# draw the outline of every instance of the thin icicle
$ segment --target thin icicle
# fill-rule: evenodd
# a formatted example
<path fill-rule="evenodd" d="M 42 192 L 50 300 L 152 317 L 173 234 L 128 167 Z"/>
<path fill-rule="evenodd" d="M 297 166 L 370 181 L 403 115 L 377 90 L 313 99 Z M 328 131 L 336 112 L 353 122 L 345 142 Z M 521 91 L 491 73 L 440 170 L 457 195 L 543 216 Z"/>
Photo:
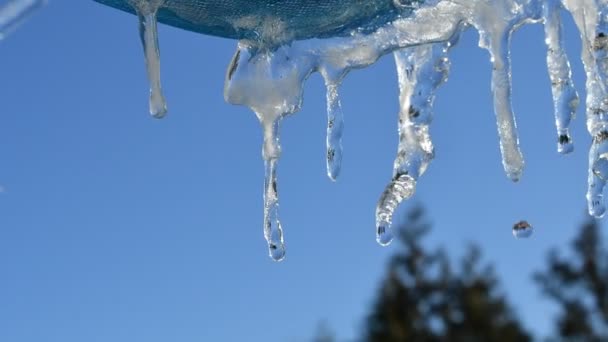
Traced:
<path fill-rule="evenodd" d="M 332 180 L 336 182 L 341 170 L 342 156 L 343 154 L 342 139 L 344 124 L 343 114 L 338 89 L 340 84 L 326 79 L 326 84 L 327 92 L 326 96 L 327 100 L 327 114 L 328 118 L 326 144 L 326 165 L 328 177 Z"/>
<path fill-rule="evenodd" d="M 167 112 L 166 102 L 162 91 L 160 75 L 160 56 L 157 27 L 157 13 L 159 8 L 163 6 L 164 0 L 129 0 L 137 13 L 139 20 L 139 32 L 144 51 L 147 73 L 150 84 L 149 110 L 151 115 L 156 118 L 163 118 Z"/>
<path fill-rule="evenodd" d="M 279 219 L 279 201 L 277 189 L 277 166 L 281 153 L 281 148 L 279 138 L 279 127 L 282 119 L 299 108 L 301 95 L 300 85 L 308 74 L 298 74 L 293 71 L 296 66 L 290 59 L 280 54 L 280 50 L 274 52 L 252 49 L 246 42 L 242 42 L 236 52 L 226 74 L 225 97 L 228 101 L 245 104 L 253 110 L 260 122 L 263 129 L 264 142 L 262 151 L 265 167 L 264 212 L 263 226 L 265 238 L 268 244 L 270 256 L 276 261 L 282 261 L 286 252 L 281 223 Z M 285 75 L 296 77 L 294 79 Z"/>
<path fill-rule="evenodd" d="M 264 140 L 263 155 L 265 166 L 265 180 L 264 203 L 264 235 L 268 245 L 269 253 L 270 257 L 276 261 L 282 261 L 285 256 L 285 247 L 283 237 L 283 232 L 279 218 L 279 201 L 277 187 L 277 165 L 280 154 L 279 131 L 280 118 L 272 122 L 263 126 L 264 132 Z"/>
<path fill-rule="evenodd" d="M 519 142 L 515 118 L 513 113 L 511 101 L 511 74 L 510 47 L 511 31 L 504 31 L 504 32 L 493 35 L 488 42 L 488 46 L 491 56 L 493 66 L 492 77 L 492 88 L 494 100 L 494 108 L 497 120 L 497 125 L 500 141 L 500 148 L 502 156 L 502 161 L 504 169 L 508 177 L 513 181 L 518 181 L 522 174 L 524 167 L 524 162 L 522 154 L 519 148 Z"/>
<path fill-rule="evenodd" d="M 0 40 L 2 40 L 15 30 L 23 21 L 38 9 L 48 2 L 45 0 L 10 0 L 0 7 Z"/>
<path fill-rule="evenodd" d="M 546 38 L 545 40 L 547 47 L 547 63 L 549 75 L 551 82 L 552 91 L 554 106 L 555 122 L 557 130 L 557 148 L 559 153 L 567 154 L 573 151 L 573 145 L 569 130 L 570 124 L 575 115 L 579 102 L 579 98 L 572 81 L 570 64 L 564 49 L 564 41 L 562 31 L 563 30 L 560 15 L 560 11 L 561 7 L 557 0 L 546 0 L 543 9 L 544 25 Z"/>

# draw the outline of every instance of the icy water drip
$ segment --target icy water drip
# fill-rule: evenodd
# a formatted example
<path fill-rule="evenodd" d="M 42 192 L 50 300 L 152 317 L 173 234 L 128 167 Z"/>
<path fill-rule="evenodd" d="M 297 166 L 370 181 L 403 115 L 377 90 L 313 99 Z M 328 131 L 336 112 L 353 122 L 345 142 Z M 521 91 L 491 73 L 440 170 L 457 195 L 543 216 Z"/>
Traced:
<path fill-rule="evenodd" d="M 264 200 L 264 235 L 268 244 L 269 254 L 275 261 L 282 261 L 285 256 L 285 249 L 283 237 L 283 232 L 279 218 L 279 203 L 277 187 L 277 164 L 280 154 L 279 130 L 280 118 L 269 123 L 263 122 L 264 143 L 263 148 L 263 156 L 265 165 Z"/>
<path fill-rule="evenodd" d="M 414 178 L 406 174 L 397 174 L 381 195 L 376 211 L 376 239 L 379 244 L 385 246 L 389 245 L 393 239 L 394 235 L 392 224 L 392 219 L 394 212 L 402 201 L 412 197 L 415 191 L 416 183 Z"/>
<path fill-rule="evenodd" d="M 151 115 L 156 118 L 163 118 L 167 112 L 166 102 L 162 90 L 160 76 L 160 56 L 157 27 L 157 13 L 159 9 L 163 4 L 165 0 L 129 0 L 138 15 L 139 21 L 139 32 L 144 52 L 147 73 L 150 84 L 149 110 Z"/>
<path fill-rule="evenodd" d="M 598 218 L 603 216 L 606 211 L 603 192 L 606 184 L 603 174 L 603 154 L 608 151 L 606 147 L 608 135 L 608 118 L 607 114 L 608 106 L 607 100 L 608 96 L 606 83 L 608 68 L 606 64 L 606 56 L 608 47 L 606 43 L 606 36 L 608 32 L 606 22 L 607 18 L 608 2 L 597 0 L 563 0 L 565 6 L 572 15 L 581 34 L 582 44 L 582 58 L 587 78 L 586 82 L 587 96 L 586 100 L 587 128 L 593 138 L 592 145 L 589 152 L 589 161 L 587 201 L 590 215 Z"/>
<path fill-rule="evenodd" d="M 391 242 L 393 235 L 391 224 L 394 211 L 402 201 L 411 197 L 414 192 L 416 181 L 426 170 L 430 162 L 434 157 L 434 149 L 429 132 L 429 128 L 433 115 L 433 106 L 436 89 L 447 80 L 450 64 L 446 54 L 452 42 L 422 45 L 401 50 L 394 53 L 397 70 L 400 94 L 399 130 L 399 143 L 397 156 L 394 163 L 393 179 L 386 187 L 377 205 L 376 212 L 376 223 L 377 241 L 382 245 L 387 245 Z"/>
<path fill-rule="evenodd" d="M 351 70 L 369 66 L 388 53 L 394 53 L 399 81 L 399 146 L 393 168 L 393 179 L 386 187 L 378 203 L 376 214 L 378 241 L 385 246 L 392 239 L 391 222 L 393 213 L 401 202 L 412 196 L 419 177 L 424 173 L 435 154 L 430 135 L 433 102 L 436 89 L 447 80 L 449 68 L 448 52 L 463 31 L 472 28 L 479 32 L 479 46 L 489 52 L 492 75 L 491 85 L 503 167 L 508 178 L 516 182 L 522 177 L 525 163 L 520 147 L 512 100 L 510 46 L 513 32 L 524 25 L 539 23 L 544 25 L 548 72 L 552 94 L 558 153 L 573 152 L 573 140 L 569 128 L 580 101 L 572 81 L 570 63 L 564 50 L 562 15 L 567 11 L 573 17 L 582 39 L 582 58 L 587 78 L 585 104 L 588 130 L 593 140 L 589 153 L 587 201 L 590 214 L 599 218 L 605 213 L 604 192 L 608 179 L 608 0 L 371 0 L 367 1 L 333 0 L 312 3 L 305 0 L 227 0 L 220 2 L 209 0 L 175 0 L 155 1 L 133 0 L 96 0 L 126 11 L 136 10 L 142 22 L 142 34 L 151 82 L 151 112 L 164 114 L 158 67 L 158 47 L 156 35 L 156 20 L 197 32 L 239 39 L 238 49 L 226 73 L 224 96 L 228 102 L 249 107 L 257 116 L 264 131 L 263 155 L 266 166 L 264 229 L 272 255 L 278 260 L 284 256 L 282 229 L 278 217 L 278 196 L 276 190 L 276 168 L 280 154 L 279 122 L 301 108 L 304 82 L 315 71 L 324 77 L 327 90 L 327 175 L 335 181 L 341 171 L 343 116 L 338 89 L 342 81 Z"/>
<path fill-rule="evenodd" d="M 523 220 L 522 220 L 513 225 L 512 232 L 513 236 L 517 238 L 527 238 L 531 236 L 533 232 L 533 228 L 527 221 Z"/>
<path fill-rule="evenodd" d="M 0 40 L 2 40 L 10 34 L 34 12 L 48 2 L 45 0 L 11 0 L 7 1 L 0 1 Z"/>
<path fill-rule="evenodd" d="M 569 129 L 570 124 L 575 115 L 579 102 L 579 98 L 573 84 L 570 65 L 564 49 L 564 42 L 562 30 L 562 25 L 559 11 L 561 10 L 558 0 L 548 0 L 544 6 L 543 11 L 543 15 L 547 49 L 547 63 L 551 86 L 554 104 L 555 122 L 557 130 L 557 149 L 559 153 L 566 154 L 572 152 L 574 148 Z"/>
<path fill-rule="evenodd" d="M 264 202 L 264 235 L 268 245 L 269 253 L 270 257 L 276 261 L 282 261 L 285 256 L 285 249 L 283 237 L 283 232 L 279 218 L 279 204 L 277 188 L 276 168 L 278 159 L 271 156 L 269 159 L 265 159 L 265 179 Z M 266 135 L 266 129 L 275 130 L 274 128 L 265 128 Z M 276 139 L 274 137 L 270 137 L 271 141 Z M 274 144 L 274 142 L 267 142 L 270 144 Z M 278 143 L 278 137 L 275 142 Z M 268 133 L 271 135 L 274 133 Z"/>
<path fill-rule="evenodd" d="M 326 152 L 326 157 L 327 173 L 329 178 L 334 181 L 337 180 L 341 170 L 342 156 L 342 137 L 344 126 L 344 120 L 338 90 L 339 84 L 329 80 L 326 80 L 327 94 L 327 111 L 328 121 L 327 125 Z"/>
<path fill-rule="evenodd" d="M 418 178 L 424 173 L 434 156 L 429 126 L 432 120 L 432 108 L 436 89 L 447 80 L 449 68 L 448 51 L 463 30 L 472 27 L 479 31 L 479 46 L 489 51 L 492 73 L 492 90 L 504 170 L 510 180 L 519 181 L 524 169 L 524 160 L 520 150 L 515 117 L 512 106 L 510 46 L 512 33 L 526 23 L 544 23 L 547 48 L 547 65 L 553 97 L 558 151 L 566 154 L 573 149 L 569 128 L 579 101 L 572 81 L 570 65 L 564 50 L 560 10 L 566 9 L 573 13 L 584 37 L 586 49 L 583 57 L 588 75 L 588 127 L 594 136 L 607 131 L 605 82 L 608 66 L 605 59 L 608 40 L 598 15 L 600 7 L 595 1 L 520 0 L 480 0 L 456 1 L 439 0 L 405 4 L 414 11 L 369 33 L 353 32 L 350 36 L 327 39 L 298 40 L 276 46 L 267 46 L 262 41 L 242 40 L 226 79 L 225 96 L 228 102 L 249 106 L 262 122 L 272 122 L 297 111 L 301 107 L 303 83 L 312 72 L 320 72 L 326 80 L 328 113 L 327 146 L 327 173 L 334 180 L 339 172 L 342 153 L 341 140 L 343 125 L 338 89 L 341 80 L 352 70 L 370 65 L 383 55 L 394 51 L 398 74 L 400 95 L 399 146 L 393 169 L 393 179 L 384 189 L 376 209 L 376 229 L 378 242 L 384 246 L 392 240 L 392 215 L 400 203 L 413 195 Z M 596 138 L 590 153 L 590 189 L 588 194 L 590 211 L 595 217 L 604 214 L 603 191 L 606 184 L 605 178 L 600 177 L 600 154 L 605 153 L 602 142 Z M 586 11 L 595 13 L 591 18 Z"/>

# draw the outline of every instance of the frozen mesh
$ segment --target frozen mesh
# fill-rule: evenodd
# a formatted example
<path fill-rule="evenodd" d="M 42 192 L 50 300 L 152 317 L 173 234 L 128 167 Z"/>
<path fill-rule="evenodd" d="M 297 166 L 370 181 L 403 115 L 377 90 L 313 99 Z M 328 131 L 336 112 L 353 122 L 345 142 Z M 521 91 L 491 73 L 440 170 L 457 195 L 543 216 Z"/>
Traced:
<path fill-rule="evenodd" d="M 257 39 L 269 30 L 279 30 L 291 39 L 303 39 L 315 37 L 325 37 L 348 34 L 353 30 L 372 30 L 383 24 L 396 18 L 400 12 L 407 11 L 407 6 L 396 8 L 392 0 L 166 0 L 158 15 L 158 20 L 162 23 L 205 34 L 237 39 Z M 126 0 L 94 0 L 100 3 L 131 13 L 135 12 Z M 404 0 L 405 4 L 416 1 Z"/>

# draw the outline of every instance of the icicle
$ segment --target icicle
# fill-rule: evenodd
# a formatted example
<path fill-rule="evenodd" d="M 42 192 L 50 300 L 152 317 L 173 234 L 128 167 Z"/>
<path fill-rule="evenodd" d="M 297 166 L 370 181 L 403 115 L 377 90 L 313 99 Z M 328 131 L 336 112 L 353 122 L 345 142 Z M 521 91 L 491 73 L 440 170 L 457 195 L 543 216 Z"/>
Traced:
<path fill-rule="evenodd" d="M 504 169 L 508 177 L 515 182 L 519 180 L 523 171 L 524 165 L 523 157 L 519 148 L 519 143 L 516 125 L 511 103 L 511 76 L 510 53 L 510 47 L 511 31 L 505 31 L 497 33 L 496 32 L 490 32 L 491 36 L 485 38 L 490 40 L 481 46 L 487 47 L 491 55 L 491 60 L 493 65 L 492 78 L 492 88 L 494 99 L 494 108 L 497 120 L 497 124 L 500 141 L 500 148 L 502 156 L 502 161 Z"/>
<path fill-rule="evenodd" d="M 394 234 L 392 230 L 392 217 L 395 210 L 402 201 L 411 197 L 415 193 L 416 180 L 412 177 L 406 174 L 401 174 L 395 176 L 391 182 L 384 191 L 381 196 L 376 211 L 376 238 L 378 243 L 384 246 L 388 245 L 393 240 Z"/>
<path fill-rule="evenodd" d="M 423 174 L 435 154 L 429 132 L 435 90 L 445 81 L 449 67 L 447 50 L 465 27 L 474 27 L 480 34 L 480 47 L 489 50 L 493 67 L 492 78 L 493 98 L 504 168 L 509 178 L 518 181 L 524 168 L 511 101 L 510 39 L 513 31 L 525 24 L 543 22 L 546 36 L 548 73 L 551 79 L 559 153 L 569 153 L 573 148 L 569 127 L 578 103 L 578 96 L 573 86 L 569 62 L 564 51 L 560 13 L 562 6 L 572 14 L 583 38 L 583 59 L 587 76 L 587 128 L 594 138 L 589 157 L 589 191 L 587 195 L 590 213 L 595 216 L 604 215 L 603 190 L 608 180 L 608 62 L 608 29 L 606 13 L 608 6 L 605 0 L 513 0 L 491 1 L 482 0 L 444 1 L 419 1 L 404 15 L 372 32 L 353 32 L 349 35 L 325 39 L 312 39 L 285 43 L 282 39 L 272 39 L 272 31 L 258 34 L 265 39 L 239 42 L 239 48 L 227 72 L 225 97 L 228 102 L 247 106 L 256 113 L 265 131 L 265 147 L 266 179 L 264 215 L 265 235 L 271 248 L 283 255 L 281 226 L 278 220 L 278 197 L 276 191 L 276 164 L 279 157 L 267 149 L 278 150 L 278 126 L 281 118 L 300 110 L 303 84 L 310 73 L 319 72 L 323 75 L 327 88 L 328 125 L 327 134 L 327 173 L 333 180 L 338 176 L 342 157 L 341 137 L 343 126 L 338 89 L 341 81 L 350 70 L 365 67 L 374 63 L 384 54 L 395 52 L 400 84 L 399 146 L 392 177 L 376 207 L 377 241 L 384 245 L 390 243 L 393 235 L 391 228 L 392 216 L 399 203 L 413 195 L 419 176 Z M 397 1 L 394 6 L 412 3 Z"/>
<path fill-rule="evenodd" d="M 226 74 L 224 96 L 228 102 L 246 105 L 256 114 L 262 126 L 264 134 L 264 145 L 262 154 L 265 165 L 264 214 L 264 235 L 268 243 L 270 255 L 275 261 L 281 261 L 285 255 L 285 248 L 283 240 L 283 232 L 278 213 L 279 204 L 277 188 L 277 165 L 281 150 L 279 139 L 279 125 L 283 117 L 298 110 L 301 104 L 302 86 L 305 78 L 310 74 L 308 67 L 297 62 L 288 55 L 289 50 L 285 48 L 274 50 L 262 50 L 252 46 L 247 42 L 240 42 L 237 50 Z"/>
<path fill-rule="evenodd" d="M 2 40 L 11 33 L 28 17 L 36 10 L 46 4 L 47 0 L 12 0 L 0 7 L 0 40 Z"/>
<path fill-rule="evenodd" d="M 603 217 L 606 211 L 603 192 L 608 180 L 608 131 L 601 131 L 593 140 L 589 155 L 589 173 L 588 180 L 589 184 L 587 196 L 589 215 L 599 218 Z"/>
<path fill-rule="evenodd" d="M 138 15 L 139 21 L 139 29 L 140 37 L 143 47 L 148 77 L 150 84 L 149 110 L 151 115 L 156 118 L 163 118 L 167 111 L 166 102 L 162 90 L 160 76 L 160 56 L 157 29 L 157 13 L 159 8 L 163 5 L 165 0 L 129 0 Z"/>
<path fill-rule="evenodd" d="M 606 6 L 601 6 L 596 0 L 563 0 L 566 8 L 571 12 L 580 32 L 582 40 L 582 57 L 587 78 L 586 83 L 587 96 L 586 100 L 587 128 L 593 138 L 589 153 L 588 185 L 587 198 L 589 214 L 595 217 L 602 217 L 606 211 L 603 194 L 606 183 L 604 172 L 605 154 L 608 150 L 608 108 L 606 86 L 605 82 L 607 69 L 604 64 L 606 47 L 605 41 L 606 31 L 606 17 L 603 12 Z"/>
<path fill-rule="evenodd" d="M 338 91 L 339 83 L 326 79 L 325 83 L 326 83 L 327 92 L 326 96 L 327 100 L 327 114 L 328 118 L 327 129 L 326 147 L 327 145 L 326 156 L 327 174 L 331 180 L 335 181 L 339 175 L 341 170 L 342 154 L 342 137 L 344 125 L 343 114 Z"/>
<path fill-rule="evenodd" d="M 579 98 L 572 81 L 570 65 L 566 54 L 564 50 L 564 44 L 561 21 L 559 13 L 560 6 L 557 0 L 546 0 L 543 9 L 543 13 L 547 50 L 547 64 L 551 83 L 554 106 L 555 120 L 557 131 L 558 140 L 557 145 L 558 152 L 565 154 L 573 151 L 573 146 L 572 139 L 569 132 L 569 126 L 575 115 L 579 102 Z"/>
<path fill-rule="evenodd" d="M 272 122 L 264 125 L 264 140 L 263 155 L 265 166 L 264 214 L 264 235 L 268 244 L 269 254 L 274 261 L 281 261 L 285 256 L 285 249 L 283 237 L 283 233 L 278 213 L 279 205 L 276 170 L 278 161 L 280 154 L 279 131 L 280 119 L 277 119 Z"/>
<path fill-rule="evenodd" d="M 399 144 L 397 156 L 394 163 L 393 178 L 384 191 L 377 205 L 376 212 L 376 223 L 377 241 L 382 245 L 388 245 L 394 236 L 391 226 L 393 212 L 403 200 L 407 199 L 413 195 L 418 177 L 425 172 L 430 162 L 434 157 L 434 149 L 429 133 L 429 125 L 432 120 L 432 110 L 436 89 L 446 81 L 449 68 L 449 61 L 447 57 L 447 51 L 451 43 L 431 44 L 404 49 L 394 53 L 398 74 L 400 95 L 399 130 Z"/>

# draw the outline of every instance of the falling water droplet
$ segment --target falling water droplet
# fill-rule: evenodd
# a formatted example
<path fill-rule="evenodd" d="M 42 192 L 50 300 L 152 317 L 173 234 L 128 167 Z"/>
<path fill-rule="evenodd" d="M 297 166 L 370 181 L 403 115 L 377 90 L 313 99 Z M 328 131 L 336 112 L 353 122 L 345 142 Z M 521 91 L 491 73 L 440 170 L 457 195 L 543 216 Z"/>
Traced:
<path fill-rule="evenodd" d="M 395 210 L 402 201 L 409 198 L 414 194 L 416 182 L 414 178 L 406 174 L 402 174 L 394 177 L 393 181 L 387 185 L 378 202 L 376 210 L 376 238 L 378 243 L 383 246 L 390 244 L 394 236 L 394 233 L 392 229 L 392 217 Z"/>
<path fill-rule="evenodd" d="M 558 136 L 558 141 L 557 148 L 559 153 L 564 154 L 571 153 L 574 148 L 569 132 L 569 127 L 571 122 L 575 115 L 579 102 L 579 98 L 572 81 L 570 64 L 564 48 L 565 44 L 562 31 L 563 31 L 560 15 L 560 4 L 555 0 L 547 0 L 543 7 L 543 13 L 547 50 L 547 66 L 551 83 L 552 92 L 554 107 L 555 122 Z"/>
<path fill-rule="evenodd" d="M 533 228 L 527 221 L 523 220 L 522 220 L 513 225 L 512 231 L 513 235 L 517 238 L 527 238 L 531 236 L 533 232 Z"/>
<path fill-rule="evenodd" d="M 139 28 L 140 38 L 143 46 L 147 72 L 150 85 L 149 112 L 155 118 L 163 118 L 167 112 L 166 102 L 162 91 L 160 75 L 160 57 L 157 27 L 157 12 L 164 1 L 160 0 L 153 2 L 130 0 L 137 13 L 139 18 Z"/>

